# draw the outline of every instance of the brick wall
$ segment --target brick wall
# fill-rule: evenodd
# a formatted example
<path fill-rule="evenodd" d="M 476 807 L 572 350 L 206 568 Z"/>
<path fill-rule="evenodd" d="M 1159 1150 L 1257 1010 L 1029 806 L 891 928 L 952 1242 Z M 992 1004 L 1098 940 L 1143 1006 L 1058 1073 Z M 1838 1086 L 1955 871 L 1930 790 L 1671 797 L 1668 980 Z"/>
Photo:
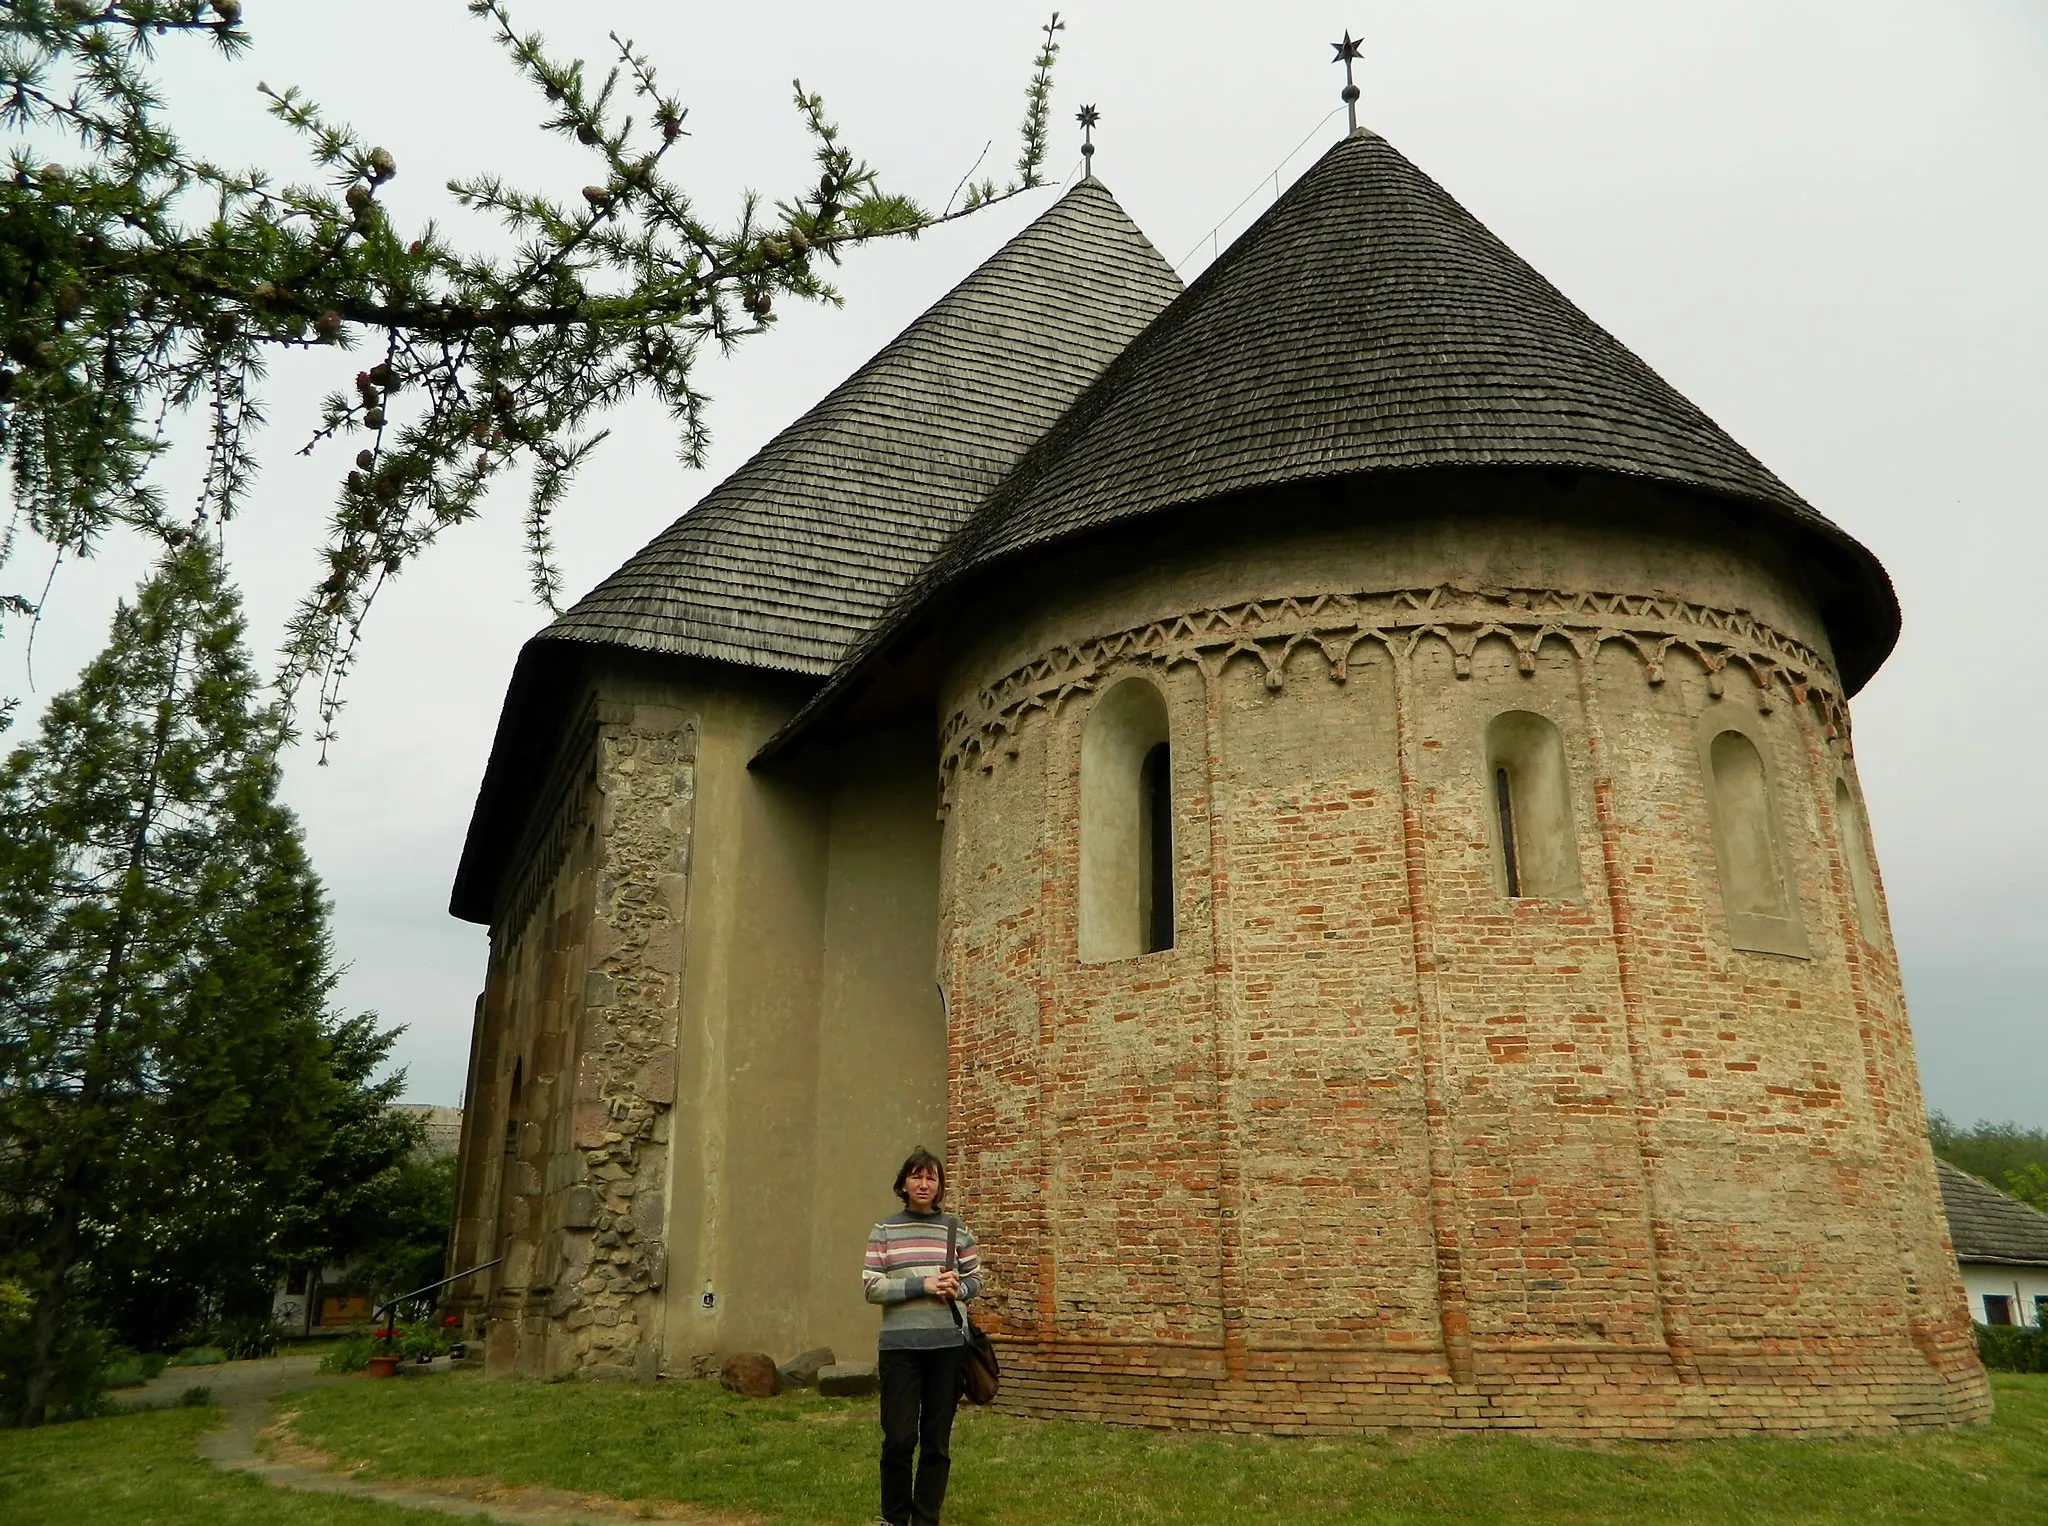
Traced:
<path fill-rule="evenodd" d="M 1861 929 L 1834 809 L 1838 777 L 1858 804 L 1845 704 L 1810 617 L 1794 634 L 1741 611 L 1785 605 L 1782 585 L 1739 601 L 1741 566 L 1722 560 L 1712 603 L 1652 592 L 1449 585 L 1365 592 L 1341 583 L 1272 598 L 1115 620 L 1119 600 L 1074 597 L 1053 645 L 963 667 L 947 703 L 942 943 L 951 1016 L 950 1136 L 959 1204 L 987 1245 L 988 1311 L 1007 1345 L 1008 1402 L 1029 1413 L 1288 1430 L 1537 1425 L 1577 1434 L 1680 1435 L 1755 1428 L 1844 1429 L 1981 1419 L 1989 1408 L 1939 1214 L 1893 948 Z M 1093 698 L 1132 673 L 1158 684 L 1170 710 L 1176 820 L 1176 947 L 1124 961 L 1080 963 L 1075 922 L 1080 739 Z M 1482 738 L 1505 709 L 1542 715 L 1564 736 L 1582 890 L 1574 899 L 1508 899 L 1502 880 Z M 1702 749 L 1726 725 L 1759 742 L 1802 957 L 1737 947 L 1723 906 Z"/>

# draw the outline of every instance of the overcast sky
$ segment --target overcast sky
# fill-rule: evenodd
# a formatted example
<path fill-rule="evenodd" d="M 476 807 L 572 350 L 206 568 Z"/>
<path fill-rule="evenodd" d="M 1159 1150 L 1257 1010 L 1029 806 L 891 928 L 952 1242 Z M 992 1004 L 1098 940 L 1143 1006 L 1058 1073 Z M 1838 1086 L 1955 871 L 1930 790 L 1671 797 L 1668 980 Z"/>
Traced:
<path fill-rule="evenodd" d="M 1906 612 L 1901 647 L 1855 703 L 1855 736 L 1931 1108 L 2047 1126 L 2048 802 L 2043 664 L 2031 647 L 2048 566 L 2048 8 L 2032 0 L 1353 4 L 1070 3 L 1056 83 L 1053 179 L 1078 165 L 1077 106 L 1099 106 L 1097 174 L 1188 279 L 1342 131 L 1329 43 L 1346 28 L 1366 39 L 1360 115 L 1889 568 Z M 516 649 L 546 620 L 525 592 L 515 489 L 481 523 L 456 532 L 376 606 L 329 767 L 294 756 L 286 783 L 334 901 L 345 1001 L 407 1025 L 399 1047 L 415 1101 L 457 1102 L 487 937 L 446 915 L 447 893 Z M 512 2 L 516 20 L 597 62 L 614 26 L 648 51 L 691 108 L 682 175 L 703 209 L 730 207 L 743 187 L 787 195 L 816 175 L 787 97 L 793 74 L 824 94 L 851 141 L 896 188 L 940 204 L 990 139 L 989 165 L 1007 167 L 1041 9 L 1008 0 L 701 6 Z M 246 0 L 251 55 L 232 66 L 175 37 L 163 40 L 164 76 L 176 117 L 194 148 L 301 177 L 296 147 L 260 113 L 255 83 L 296 84 L 395 153 L 401 172 L 384 197 L 401 223 L 435 215 L 471 239 L 495 237 L 449 208 L 445 180 L 487 169 L 570 199 L 595 172 L 587 155 L 532 128 L 542 113 L 457 0 Z M 1051 202 L 1047 189 L 924 238 L 857 254 L 843 273 L 844 309 L 787 310 L 774 332 L 698 377 L 715 399 L 710 468 L 685 472 L 658 413 L 627 411 L 557 522 L 571 595 L 591 587 Z M 345 385 L 360 361 L 332 356 L 274 373 L 264 479 L 227 542 L 262 647 L 308 583 L 342 451 L 296 459 L 320 392 Z M 23 727 L 104 640 L 108 613 L 146 567 L 146 549 L 119 545 L 60 571 L 29 676 L 18 622 L 0 636 L 0 693 L 25 695 Z M 0 578 L 7 588 L 40 583 L 48 554 L 30 546 Z"/>

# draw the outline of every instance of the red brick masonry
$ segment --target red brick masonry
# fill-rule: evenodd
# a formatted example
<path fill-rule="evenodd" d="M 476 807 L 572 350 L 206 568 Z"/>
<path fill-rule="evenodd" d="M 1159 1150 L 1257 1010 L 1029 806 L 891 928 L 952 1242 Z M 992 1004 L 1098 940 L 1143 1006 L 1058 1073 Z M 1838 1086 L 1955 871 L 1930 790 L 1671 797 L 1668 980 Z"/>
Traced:
<path fill-rule="evenodd" d="M 1880 911 L 1860 915 L 1838 797 L 1860 812 L 1843 704 L 1824 658 L 1746 616 L 1651 599 L 1512 590 L 1434 600 L 1411 619 L 1391 594 L 1208 611 L 1063 649 L 968 693 L 950 729 L 943 953 L 950 1014 L 953 1178 L 960 1210 L 983 1236 L 987 1314 L 1005 1338 L 1005 1403 L 1023 1412 L 1150 1424 L 1314 1432 L 1417 1427 L 1670 1437 L 1754 1430 L 1839 1431 L 1983 1420 L 1990 1409 L 1937 1199 L 1895 956 Z M 1159 685 L 1172 722 L 1176 939 L 1172 950 L 1092 965 L 1076 958 L 1079 743 L 1094 698 L 1128 675 Z M 1544 716 L 1564 735 L 1582 894 L 1549 900 L 1506 896 L 1491 833 L 1482 741 L 1491 718 L 1513 708 Z M 1706 744 L 1727 728 L 1751 738 L 1764 762 L 1789 913 L 1762 952 L 1725 909 Z"/>

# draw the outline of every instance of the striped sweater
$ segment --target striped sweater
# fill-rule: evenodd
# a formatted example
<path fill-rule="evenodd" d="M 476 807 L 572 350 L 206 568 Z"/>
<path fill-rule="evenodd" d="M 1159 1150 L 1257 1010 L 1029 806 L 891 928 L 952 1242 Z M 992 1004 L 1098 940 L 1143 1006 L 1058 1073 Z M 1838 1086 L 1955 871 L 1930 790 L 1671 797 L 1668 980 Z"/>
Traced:
<path fill-rule="evenodd" d="M 948 1226 L 957 1226 L 956 1267 L 961 1277 L 961 1303 L 978 1295 L 981 1289 L 978 1248 L 971 1231 L 943 1211 L 920 1215 L 906 1209 L 876 1223 L 869 1238 L 864 1258 L 863 1286 L 866 1299 L 884 1308 L 878 1343 L 880 1349 L 932 1349 L 964 1344 L 962 1328 L 944 1299 L 925 1294 L 925 1281 L 946 1268 Z"/>

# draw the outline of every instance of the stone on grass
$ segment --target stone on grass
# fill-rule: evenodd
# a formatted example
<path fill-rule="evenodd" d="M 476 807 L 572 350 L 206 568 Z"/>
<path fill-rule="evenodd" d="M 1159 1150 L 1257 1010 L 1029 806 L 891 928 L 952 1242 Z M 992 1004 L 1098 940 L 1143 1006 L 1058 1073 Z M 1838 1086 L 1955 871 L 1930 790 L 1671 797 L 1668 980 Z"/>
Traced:
<path fill-rule="evenodd" d="M 835 1356 L 831 1348 L 812 1348 L 776 1367 L 782 1388 L 809 1388 L 815 1386 L 819 1372 L 835 1362 Z"/>
<path fill-rule="evenodd" d="M 876 1368 L 872 1363 L 864 1364 L 831 1364 L 822 1368 L 816 1376 L 819 1394 L 830 1397 L 856 1397 L 876 1393 L 879 1385 Z"/>
<path fill-rule="evenodd" d="M 770 1357 L 759 1352 L 741 1352 L 728 1357 L 721 1368 L 720 1379 L 722 1386 L 735 1394 L 759 1398 L 773 1396 L 779 1389 L 776 1365 Z"/>

